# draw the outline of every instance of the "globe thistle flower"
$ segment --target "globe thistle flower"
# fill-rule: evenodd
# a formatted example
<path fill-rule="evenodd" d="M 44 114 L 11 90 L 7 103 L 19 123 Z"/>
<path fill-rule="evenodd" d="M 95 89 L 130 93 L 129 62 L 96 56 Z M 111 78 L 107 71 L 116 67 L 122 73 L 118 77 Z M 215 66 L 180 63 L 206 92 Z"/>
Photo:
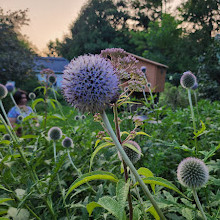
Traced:
<path fill-rule="evenodd" d="M 53 85 L 54 84 L 55 84 L 57 79 L 55 74 L 52 74 L 48 75 L 48 82 Z"/>
<path fill-rule="evenodd" d="M 7 90 L 9 93 L 14 91 L 15 88 L 13 84 L 9 82 L 7 84 L 6 82 L 5 88 L 6 86 Z"/>
<path fill-rule="evenodd" d="M 142 72 L 145 73 L 146 73 L 146 66 L 142 66 L 141 69 Z"/>
<path fill-rule="evenodd" d="M 32 92 L 30 94 L 29 92 L 29 97 L 32 101 L 33 100 L 36 98 L 36 94 Z"/>
<path fill-rule="evenodd" d="M 192 88 L 192 90 L 196 90 L 198 87 L 198 83 L 196 82 Z"/>
<path fill-rule="evenodd" d="M 192 89 L 195 85 L 197 82 L 195 75 L 191 73 L 193 72 L 189 71 L 186 71 L 188 72 L 184 72 L 180 80 L 180 83 L 182 87 L 188 89 Z"/>
<path fill-rule="evenodd" d="M 74 120 L 78 121 L 79 119 L 80 121 L 80 115 L 79 117 L 78 115 L 74 117 Z"/>
<path fill-rule="evenodd" d="M 84 116 L 83 114 L 81 117 L 82 120 L 85 120 L 86 118 L 85 114 Z"/>
<path fill-rule="evenodd" d="M 9 134 L 4 134 L 2 139 L 5 140 L 9 140 L 10 142 L 11 138 Z"/>
<path fill-rule="evenodd" d="M 85 55 L 73 59 L 64 71 L 63 79 L 62 84 L 62 91 L 65 98 L 68 103 L 77 108 L 82 112 L 89 112 L 93 113 L 102 112 L 115 96 L 118 91 L 118 80 L 111 62 L 105 59 L 98 55 Z"/>
<path fill-rule="evenodd" d="M 129 144 L 133 146 L 141 153 L 141 149 L 140 147 L 135 141 L 129 140 L 130 141 L 126 141 L 125 143 L 124 142 L 122 146 L 125 152 L 133 164 L 134 164 L 140 159 L 141 155 L 125 145 L 126 144 Z M 118 152 L 119 159 L 122 160 L 120 153 Z"/>
<path fill-rule="evenodd" d="M 147 87 L 150 88 L 151 87 L 151 83 L 147 83 Z"/>
<path fill-rule="evenodd" d="M 203 161 L 199 159 L 191 157 L 189 157 L 185 159 L 179 164 L 177 171 L 177 177 L 180 183 L 185 186 L 187 187 L 194 188 L 198 188 L 204 185 L 205 185 L 208 180 L 209 176 L 208 168 L 207 167 Z"/>
<path fill-rule="evenodd" d="M 0 84 L 0 99 L 3 99 L 7 96 L 8 92 L 7 88 L 2 84 Z"/>
<path fill-rule="evenodd" d="M 52 127 L 48 132 L 48 136 L 50 140 L 54 140 L 55 141 L 59 140 L 62 136 L 62 130 L 58 127 Z"/>
<path fill-rule="evenodd" d="M 24 118 L 22 115 L 18 115 L 17 117 L 17 121 L 20 122 L 21 122 L 25 119 Z"/>
<path fill-rule="evenodd" d="M 62 142 L 62 146 L 66 148 L 74 147 L 73 146 L 73 142 L 71 138 L 67 137 L 65 137 Z"/>

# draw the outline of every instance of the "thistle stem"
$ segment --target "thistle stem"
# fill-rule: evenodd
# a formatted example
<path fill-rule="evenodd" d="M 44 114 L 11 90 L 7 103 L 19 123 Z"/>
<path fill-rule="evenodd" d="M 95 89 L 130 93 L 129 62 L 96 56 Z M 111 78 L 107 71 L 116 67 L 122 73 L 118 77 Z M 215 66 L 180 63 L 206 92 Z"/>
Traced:
<path fill-rule="evenodd" d="M 8 127 L 4 119 L 0 113 L 0 118 L 4 125 L 6 129 L 10 135 L 15 144 L 15 146 L 18 150 L 20 155 L 26 166 L 29 172 L 33 182 L 36 183 L 36 180 L 38 181 L 38 179 L 37 175 L 34 171 L 30 166 L 22 150 L 19 145 L 19 141 L 16 135 L 14 136 L 11 131 Z M 56 217 L 54 213 L 53 209 L 50 202 L 46 197 L 45 199 L 43 199 L 50 212 L 53 217 L 53 219 L 56 219 Z M 37 185 L 38 184 L 35 184 L 36 189 L 39 194 L 43 194 Z"/>
<path fill-rule="evenodd" d="M 197 205 L 201 213 L 204 220 L 208 220 L 207 219 L 204 212 L 198 197 L 195 187 L 193 187 L 192 191 L 193 189 L 193 195 Z"/>
<path fill-rule="evenodd" d="M 188 97 L 191 111 L 192 121 L 193 119 L 193 123 L 194 135 L 196 132 L 196 126 L 194 112 L 192 102 L 191 96 L 191 92 L 190 89 L 187 89 L 188 93 Z M 197 138 L 195 138 L 195 142 L 196 152 L 196 157 L 198 153 Z"/>
<path fill-rule="evenodd" d="M 152 204 L 157 212 L 161 219 L 161 220 L 165 220 L 165 218 L 163 214 L 158 206 L 156 202 L 153 198 L 148 188 L 143 181 L 135 168 L 132 163 L 123 149 L 123 148 L 119 142 L 112 128 L 105 112 L 104 110 L 103 113 L 101 115 L 104 123 L 106 127 L 109 131 L 111 137 L 117 149 L 120 153 L 123 159 L 134 175 L 136 179 L 139 183 L 143 190 L 145 194 Z"/>
<path fill-rule="evenodd" d="M 11 124 L 6 113 L 3 105 L 2 100 L 0 100 L 0 106 L 2 111 L 9 126 L 11 130 L 11 134 L 12 132 L 13 134 L 17 140 L 17 137 Z"/>
<path fill-rule="evenodd" d="M 120 127 L 118 121 L 118 117 L 117 106 L 115 103 L 113 107 L 114 115 L 114 119 L 116 132 L 117 138 L 120 144 L 122 144 L 120 132 Z M 133 218 L 133 209 L 131 196 L 130 189 L 129 187 L 128 197 L 129 211 L 129 220 L 132 220 Z M 128 179 L 128 174 L 127 167 L 124 161 L 122 161 L 124 169 L 125 180 L 127 183 Z"/>
<path fill-rule="evenodd" d="M 13 102 L 13 103 L 18 110 L 21 115 L 21 110 L 20 109 L 15 101 L 13 96 L 11 92 L 10 95 L 10 96 Z"/>
<path fill-rule="evenodd" d="M 56 143 L 57 142 L 53 141 L 53 146 L 54 156 L 54 160 L 56 164 Z"/>

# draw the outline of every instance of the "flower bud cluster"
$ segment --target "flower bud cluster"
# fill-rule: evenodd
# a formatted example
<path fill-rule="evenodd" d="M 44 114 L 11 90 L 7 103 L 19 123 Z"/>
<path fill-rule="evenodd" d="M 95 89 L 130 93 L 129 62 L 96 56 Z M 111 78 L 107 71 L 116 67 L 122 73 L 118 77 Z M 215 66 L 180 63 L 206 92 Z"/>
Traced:
<path fill-rule="evenodd" d="M 129 89 L 132 90 L 138 91 L 142 91 L 142 85 L 146 84 L 144 74 L 137 66 L 138 61 L 139 62 L 135 57 L 127 53 L 127 52 L 120 48 L 112 48 L 110 49 L 106 49 L 101 51 L 101 56 L 106 58 L 110 58 L 110 60 L 115 69 L 119 79 L 122 80 L 127 80 Z"/>

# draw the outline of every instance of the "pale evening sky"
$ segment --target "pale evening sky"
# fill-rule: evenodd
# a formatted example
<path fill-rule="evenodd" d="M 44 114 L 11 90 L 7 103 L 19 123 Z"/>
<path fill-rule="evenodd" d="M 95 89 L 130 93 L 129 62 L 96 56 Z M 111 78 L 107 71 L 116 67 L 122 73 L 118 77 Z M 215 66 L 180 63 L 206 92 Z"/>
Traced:
<path fill-rule="evenodd" d="M 88 0 L 0 0 L 0 7 L 2 7 L 5 12 L 9 10 L 13 11 L 23 9 L 21 10 L 29 9 L 28 14 L 30 21 L 28 26 L 24 26 L 21 30 L 22 34 L 27 35 L 28 39 L 41 51 L 46 49 L 47 44 L 50 40 L 54 40 L 57 38 L 62 40 L 63 35 L 69 33 L 69 27 L 72 23 L 77 17 L 79 13 L 81 8 Z M 173 0 L 171 5 L 175 5 L 179 2 L 182 0 Z"/>

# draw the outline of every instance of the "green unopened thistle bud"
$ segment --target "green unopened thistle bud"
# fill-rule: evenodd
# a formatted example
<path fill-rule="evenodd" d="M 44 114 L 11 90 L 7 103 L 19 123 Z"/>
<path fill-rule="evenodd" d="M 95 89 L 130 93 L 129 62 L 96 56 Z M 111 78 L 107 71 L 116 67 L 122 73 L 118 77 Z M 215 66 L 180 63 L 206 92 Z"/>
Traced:
<path fill-rule="evenodd" d="M 78 116 L 75 116 L 74 120 L 78 121 L 79 119 L 80 121 L 80 116 L 76 115 Z"/>
<path fill-rule="evenodd" d="M 50 74 L 48 77 L 48 82 L 52 84 L 56 83 L 56 79 L 57 81 L 56 76 L 55 74 Z"/>
<path fill-rule="evenodd" d="M 125 144 L 124 142 L 122 146 L 129 159 L 130 159 L 133 164 L 135 164 L 140 158 L 141 156 L 142 155 L 136 152 L 132 149 L 127 146 L 126 147 L 126 143 L 128 145 L 132 145 L 134 147 L 141 153 L 141 149 L 139 145 L 134 141 L 128 140 L 130 141 L 126 141 Z M 122 160 L 120 153 L 118 152 L 119 159 Z"/>
<path fill-rule="evenodd" d="M 32 100 L 34 100 L 36 97 L 35 93 L 31 92 L 30 94 L 29 92 L 29 98 Z"/>
<path fill-rule="evenodd" d="M 48 132 L 48 136 L 50 140 L 54 140 L 55 141 L 59 140 L 62 136 L 62 130 L 58 127 L 52 127 Z"/>
<path fill-rule="evenodd" d="M 74 147 L 73 146 L 73 142 L 71 138 L 67 137 L 65 137 L 62 142 L 62 146 L 66 148 Z"/>
<path fill-rule="evenodd" d="M 5 85 L 5 86 L 9 93 L 12 93 L 13 92 L 15 88 L 13 84 L 9 82 Z"/>
<path fill-rule="evenodd" d="M 190 157 L 189 157 L 185 159 L 179 164 L 177 171 L 177 177 L 180 183 L 185 186 L 188 187 L 193 188 L 197 188 L 201 187 L 206 184 L 207 180 L 208 182 L 209 174 L 208 169 L 204 162 L 201 160 L 196 158 Z"/>
<path fill-rule="evenodd" d="M 83 114 L 81 117 L 82 120 L 85 120 L 86 118 L 85 114 L 84 116 Z"/>
<path fill-rule="evenodd" d="M 2 139 L 5 140 L 9 140 L 10 142 L 11 138 L 9 134 L 4 134 Z"/>
<path fill-rule="evenodd" d="M 3 99 L 7 96 L 8 92 L 7 88 L 2 84 L 0 84 L 0 99 Z"/>
<path fill-rule="evenodd" d="M 184 72 L 180 80 L 180 83 L 182 87 L 188 89 L 192 89 L 195 85 L 197 82 L 195 75 L 191 73 L 193 72 L 189 71 L 186 71 L 188 72 Z"/>
<path fill-rule="evenodd" d="M 17 117 L 17 121 L 20 122 L 21 122 L 25 119 L 24 118 L 22 115 L 18 115 Z"/>

